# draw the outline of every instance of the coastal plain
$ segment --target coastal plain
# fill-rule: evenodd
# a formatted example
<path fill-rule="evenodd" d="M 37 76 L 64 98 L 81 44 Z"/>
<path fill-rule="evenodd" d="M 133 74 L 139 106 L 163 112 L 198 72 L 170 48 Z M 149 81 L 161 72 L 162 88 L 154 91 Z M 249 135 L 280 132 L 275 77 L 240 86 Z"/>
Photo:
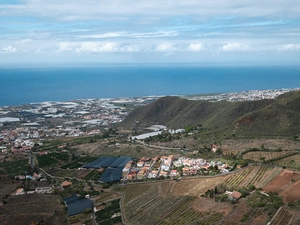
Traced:
<path fill-rule="evenodd" d="M 267 129 L 273 121 L 272 117 L 279 117 L 286 122 L 298 124 L 297 114 L 299 98 L 299 90 L 286 90 L 265 91 L 266 95 L 258 94 L 267 98 L 251 100 L 254 91 L 243 94 L 234 93 L 238 97 L 233 101 L 232 94 L 214 95 L 210 98 L 189 100 L 196 97 L 148 97 L 121 99 L 94 99 L 63 102 L 46 102 L 0 108 L 1 133 L 0 140 L 1 154 L 0 175 L 0 193 L 2 200 L 0 215 L 2 224 L 162 224 L 298 224 L 300 220 L 300 195 L 297 191 L 299 187 L 300 151 L 299 131 L 290 124 L 291 132 L 284 132 L 278 128 L 273 132 L 267 132 L 260 127 L 256 129 L 256 120 L 260 120 Z M 228 104 L 235 107 L 231 112 L 239 112 L 234 119 L 235 114 L 231 114 L 232 124 L 220 123 L 216 125 L 219 120 L 204 121 L 201 116 L 196 123 L 195 116 L 180 123 L 172 121 L 182 109 L 194 109 L 197 101 L 201 102 L 198 109 L 198 116 L 203 107 L 213 108 L 217 111 Z M 98 168 L 86 168 L 89 164 L 104 157 L 111 160 L 110 165 L 122 156 L 130 157 L 124 166 L 119 180 L 112 182 L 101 182 L 101 178 L 111 167 L 103 165 Z M 91 203 L 93 207 L 81 208 L 74 212 L 74 206 L 84 200 L 87 207 Z M 154 126 L 159 132 L 152 136 L 147 134 L 153 132 Z M 70 197 L 74 198 L 75 205 L 67 203 Z M 219 117 L 224 118 L 227 111 L 223 110 Z M 247 127 L 254 132 L 250 134 L 244 131 Z M 142 134 L 146 135 L 142 139 L 136 138 Z M 273 97 L 269 100 L 271 91 Z M 278 109 L 283 109 L 279 115 Z"/>

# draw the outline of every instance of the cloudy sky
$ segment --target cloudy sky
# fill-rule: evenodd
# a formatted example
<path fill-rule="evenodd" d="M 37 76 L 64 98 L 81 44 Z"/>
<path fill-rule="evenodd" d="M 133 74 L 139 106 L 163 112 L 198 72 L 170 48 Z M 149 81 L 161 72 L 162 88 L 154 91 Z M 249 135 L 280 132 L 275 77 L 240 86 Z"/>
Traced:
<path fill-rule="evenodd" d="M 0 0 L 0 65 L 40 65 L 102 63 L 196 63 L 200 65 L 300 65 L 300 1 L 296 0 L 212 0 L 206 1 L 198 0 L 72 0 Z"/>

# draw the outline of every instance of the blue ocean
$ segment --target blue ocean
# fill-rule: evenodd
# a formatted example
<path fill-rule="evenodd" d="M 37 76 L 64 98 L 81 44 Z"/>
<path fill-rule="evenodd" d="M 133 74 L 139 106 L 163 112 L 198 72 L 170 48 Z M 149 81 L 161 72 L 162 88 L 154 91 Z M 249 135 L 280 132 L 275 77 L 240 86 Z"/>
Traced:
<path fill-rule="evenodd" d="M 249 90 L 292 88 L 300 87 L 300 67 L 200 67 L 193 65 L 123 65 L 115 64 L 117 65 L 59 68 L 4 68 L 0 69 L 0 106 L 8 106 L 25 104 L 34 102 L 51 101 L 63 101 L 79 99 L 98 98 L 133 97 L 157 95 L 180 95 L 234 92 Z"/>

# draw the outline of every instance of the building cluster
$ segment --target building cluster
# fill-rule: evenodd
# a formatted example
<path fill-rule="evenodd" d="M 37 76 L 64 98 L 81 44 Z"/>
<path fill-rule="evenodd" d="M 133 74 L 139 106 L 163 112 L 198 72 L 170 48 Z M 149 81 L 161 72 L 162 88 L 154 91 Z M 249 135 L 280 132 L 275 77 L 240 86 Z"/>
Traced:
<path fill-rule="evenodd" d="M 210 161 L 209 162 L 201 158 L 193 159 L 191 158 L 179 157 L 176 161 L 173 154 L 168 156 L 157 156 L 153 158 L 141 158 L 138 162 L 134 163 L 132 160 L 128 162 L 123 169 L 122 178 L 124 181 L 137 180 L 146 179 L 144 178 L 152 179 L 162 177 L 170 177 L 176 178 L 182 176 L 199 175 L 208 174 L 212 170 L 216 170 L 221 173 L 228 173 L 230 166 L 221 162 Z"/>
<path fill-rule="evenodd" d="M 293 88 L 289 89 L 285 88 L 285 89 L 265 90 L 252 90 L 240 92 L 232 92 L 219 94 L 207 95 L 191 96 L 193 97 L 187 96 L 188 99 L 193 100 L 205 100 L 214 102 L 216 101 L 220 101 L 224 100 L 233 102 L 240 101 L 253 101 L 265 99 L 274 99 L 280 95 L 290 91 L 300 90 L 300 88 Z"/>
<path fill-rule="evenodd" d="M 101 134 L 113 124 L 121 122 L 132 109 L 131 107 L 125 107 L 128 105 L 134 106 L 147 104 L 157 99 L 159 97 L 142 97 L 139 98 L 105 99 L 96 99 L 78 100 L 70 102 L 49 102 L 33 103 L 25 105 L 15 106 L 6 106 L 0 107 L 0 152 L 7 152 L 13 146 L 13 151 L 24 151 L 28 150 L 33 146 L 32 143 L 37 143 L 47 138 L 66 137 L 73 137 L 95 135 Z"/>

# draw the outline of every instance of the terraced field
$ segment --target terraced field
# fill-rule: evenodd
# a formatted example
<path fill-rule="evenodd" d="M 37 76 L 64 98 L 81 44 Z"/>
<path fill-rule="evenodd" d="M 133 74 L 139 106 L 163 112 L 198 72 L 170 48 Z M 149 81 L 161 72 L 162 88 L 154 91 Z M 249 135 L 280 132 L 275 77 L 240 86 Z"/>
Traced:
<path fill-rule="evenodd" d="M 184 195 L 199 196 L 205 193 L 208 189 L 212 189 L 213 188 L 219 184 L 225 181 L 229 176 L 219 176 L 217 177 L 205 177 L 192 179 L 188 179 L 180 180 L 182 181 L 176 183 L 173 189 L 172 194 L 177 195 Z"/>
<path fill-rule="evenodd" d="M 138 225 L 141 224 L 150 224 L 169 225 L 173 224 L 184 225 L 192 224 L 196 222 L 203 225 L 210 224 L 217 222 L 223 218 L 223 212 L 211 212 L 199 211 L 193 207 L 194 201 L 209 188 L 215 187 L 219 183 L 225 180 L 227 177 L 221 176 L 222 177 L 208 178 L 186 179 L 178 182 L 172 181 L 168 181 L 144 184 L 138 184 L 114 187 L 113 190 L 123 194 L 124 220 L 130 224 Z"/>
<path fill-rule="evenodd" d="M 244 159 L 248 159 L 256 161 L 261 161 L 263 159 L 268 160 L 277 158 L 282 156 L 283 155 L 290 153 L 290 151 L 283 152 L 279 152 L 261 151 L 256 151 L 252 152 L 248 152 L 246 153 L 241 157 Z"/>
<path fill-rule="evenodd" d="M 297 155 L 293 155 L 279 160 L 274 161 L 273 163 L 277 165 L 282 166 L 293 168 L 295 168 L 299 169 L 300 167 L 300 154 L 295 154 Z"/>
<path fill-rule="evenodd" d="M 271 225 L 285 225 L 289 224 L 289 222 L 291 219 L 293 215 L 293 214 L 288 211 L 289 210 L 284 209 L 280 209 L 279 213 L 277 214 L 275 218 L 271 223 Z"/>
<path fill-rule="evenodd" d="M 228 190 L 233 190 L 240 186 L 240 185 L 244 180 L 252 171 L 254 167 L 248 167 L 244 169 L 243 170 L 236 173 L 224 182 L 224 183 L 227 187 Z"/>
<path fill-rule="evenodd" d="M 259 166 L 254 166 L 252 170 L 244 179 L 238 186 L 239 187 L 248 187 L 251 185 L 253 185 L 258 188 L 261 187 L 263 187 L 269 182 L 282 171 L 282 168 L 277 167 Z"/>

